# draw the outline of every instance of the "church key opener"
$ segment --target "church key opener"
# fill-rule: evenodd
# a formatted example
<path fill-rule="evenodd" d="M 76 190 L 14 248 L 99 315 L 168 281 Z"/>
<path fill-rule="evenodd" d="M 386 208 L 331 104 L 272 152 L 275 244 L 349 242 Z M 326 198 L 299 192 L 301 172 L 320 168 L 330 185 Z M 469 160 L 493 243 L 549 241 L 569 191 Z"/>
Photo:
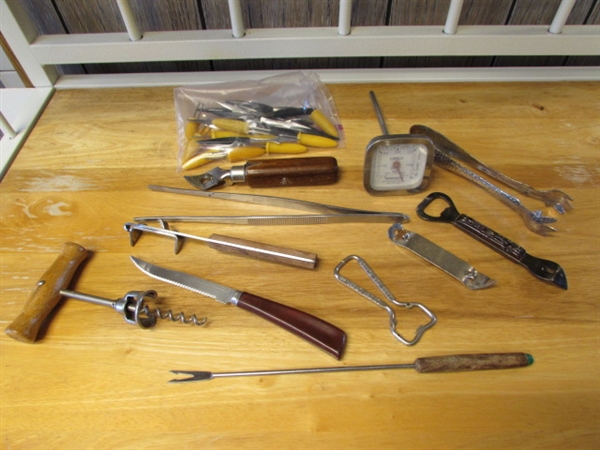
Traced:
<path fill-rule="evenodd" d="M 467 215 L 459 213 L 450 197 L 440 192 L 434 192 L 426 197 L 417 207 L 417 215 L 425 220 L 432 221 L 451 223 L 470 236 L 478 240 L 510 260 L 523 266 L 538 278 L 566 290 L 567 286 L 566 274 L 560 265 L 552 261 L 537 258 L 528 254 L 525 249 Z M 426 208 L 437 199 L 441 199 L 448 205 L 437 218 L 426 213 Z"/>
<path fill-rule="evenodd" d="M 158 294 L 154 291 L 130 291 L 122 298 L 114 301 L 91 295 L 84 294 L 66 289 L 81 263 L 86 259 L 88 253 L 86 249 L 75 243 L 68 242 L 63 245 L 60 253 L 54 262 L 45 272 L 23 308 L 22 312 L 10 323 L 5 332 L 8 336 L 16 340 L 27 343 L 32 343 L 36 341 L 41 325 L 63 296 L 92 303 L 98 305 L 111 307 L 125 318 L 126 323 L 137 324 L 142 328 L 150 328 L 155 326 L 158 318 L 202 325 L 206 322 L 206 318 L 199 319 L 194 315 L 186 317 L 181 313 L 173 315 L 171 311 L 162 312 L 159 308 L 152 310 L 145 303 L 146 298 L 155 299 Z"/>
<path fill-rule="evenodd" d="M 514 188 L 522 192 L 518 187 L 517 182 L 489 168 L 476 160 L 455 144 L 430 128 L 420 125 L 415 125 L 411 128 L 411 132 L 422 132 L 434 142 L 435 147 L 434 164 L 466 179 L 477 185 L 520 215 L 528 229 L 543 236 L 547 236 L 549 232 L 554 232 L 558 230 L 548 224 L 556 222 L 555 218 L 543 215 L 541 210 L 530 210 L 517 198 L 467 168 L 456 160 L 454 158 L 473 166 Z M 562 208 L 569 208 L 568 196 L 560 191 L 547 191 L 550 196 L 546 199 L 563 203 Z M 556 211 L 560 211 L 560 204 Z M 532 195 L 531 191 L 526 195 Z"/>
<path fill-rule="evenodd" d="M 426 331 L 435 325 L 437 319 L 433 312 L 420 303 L 412 302 L 399 302 L 383 282 L 376 274 L 364 259 L 356 255 L 350 255 L 340 262 L 334 270 L 334 275 L 336 279 L 346 286 L 382 308 L 385 309 L 389 316 L 389 323 L 391 334 L 398 340 L 407 346 L 411 346 L 417 343 Z M 417 328 L 414 338 L 410 340 L 405 339 L 396 329 L 397 325 L 396 315 L 393 309 L 381 299 L 357 284 L 340 273 L 342 268 L 351 261 L 356 261 L 358 264 L 383 294 L 387 300 L 395 305 L 410 309 L 416 307 L 423 311 L 430 319 L 428 323 Z"/>
<path fill-rule="evenodd" d="M 202 190 L 206 190 L 225 185 L 228 181 L 232 184 L 239 183 L 246 183 L 252 188 L 277 187 L 314 186 L 333 184 L 338 181 L 338 169 L 337 160 L 332 157 L 309 157 L 307 158 L 293 158 L 249 161 L 242 166 L 233 166 L 227 170 L 217 167 L 203 174 L 183 177 L 193 186 Z"/>
<path fill-rule="evenodd" d="M 414 232 L 405 230 L 401 224 L 394 224 L 388 231 L 388 235 L 391 241 L 396 245 L 406 248 L 453 277 L 462 283 L 467 288 L 473 290 L 483 289 L 492 286 L 496 281 L 481 273 L 467 262 L 463 260 L 420 235 Z"/>

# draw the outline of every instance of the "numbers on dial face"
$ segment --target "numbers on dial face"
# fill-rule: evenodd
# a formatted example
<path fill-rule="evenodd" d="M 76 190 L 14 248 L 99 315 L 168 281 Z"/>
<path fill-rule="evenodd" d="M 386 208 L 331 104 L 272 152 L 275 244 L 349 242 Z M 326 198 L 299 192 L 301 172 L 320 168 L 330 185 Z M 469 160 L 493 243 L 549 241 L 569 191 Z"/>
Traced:
<path fill-rule="evenodd" d="M 418 188 L 422 183 L 426 167 L 427 157 L 427 148 L 421 144 L 410 144 L 404 143 L 382 147 L 375 150 L 371 162 L 371 170 L 370 183 L 373 190 L 384 191 L 403 189 L 408 190 Z"/>

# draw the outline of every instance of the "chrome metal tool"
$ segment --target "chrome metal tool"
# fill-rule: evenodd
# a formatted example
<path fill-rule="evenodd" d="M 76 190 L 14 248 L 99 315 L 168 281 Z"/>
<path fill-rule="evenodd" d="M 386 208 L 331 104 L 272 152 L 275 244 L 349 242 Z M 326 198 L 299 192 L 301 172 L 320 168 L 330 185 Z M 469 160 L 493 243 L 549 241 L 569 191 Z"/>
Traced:
<path fill-rule="evenodd" d="M 518 213 L 522 218 L 528 229 L 545 237 L 550 232 L 556 232 L 556 229 L 547 224 L 556 222 L 556 219 L 543 215 L 540 210 L 532 211 L 525 207 L 520 200 L 494 185 L 484 178 L 473 172 L 447 155 L 441 152 L 436 147 L 435 158 L 435 164 L 468 180 L 476 184 L 506 205 Z"/>
<path fill-rule="evenodd" d="M 415 302 L 399 302 L 383 282 L 364 259 L 356 255 L 350 255 L 340 262 L 334 270 L 334 277 L 343 284 L 382 308 L 388 313 L 390 330 L 393 336 L 402 343 L 409 346 L 416 344 L 427 330 L 434 326 L 437 321 L 436 316 L 426 307 L 423 304 Z M 379 290 L 383 293 L 387 300 L 397 306 L 403 307 L 407 309 L 418 308 L 430 319 L 428 323 L 417 328 L 415 335 L 411 340 L 405 339 L 397 330 L 397 324 L 396 315 L 393 309 L 381 299 L 340 273 L 342 268 L 351 261 L 356 261 L 357 263 L 374 283 Z"/>
<path fill-rule="evenodd" d="M 477 270 L 473 266 L 429 240 L 418 234 L 404 229 L 401 224 L 394 224 L 388 231 L 388 236 L 393 243 L 399 246 L 406 248 L 458 280 L 466 287 L 472 290 L 484 289 L 494 285 L 495 281 Z"/>
<path fill-rule="evenodd" d="M 544 216 L 541 210 L 531 211 L 516 197 L 506 192 L 484 178 L 470 170 L 457 161 L 462 161 L 480 170 L 524 194 L 539 198 L 562 214 L 566 210 L 572 209 L 570 202 L 571 198 L 563 192 L 558 190 L 544 191 L 539 191 L 529 186 L 519 182 L 485 165 L 447 138 L 434 130 L 423 125 L 412 125 L 410 133 L 419 133 L 431 139 L 435 146 L 434 164 L 458 175 L 476 184 L 519 214 L 529 230 L 544 236 L 557 230 L 547 224 L 556 222 L 555 218 Z"/>
<path fill-rule="evenodd" d="M 125 223 L 124 227 L 130 234 L 130 243 L 134 247 L 142 233 L 147 232 L 174 238 L 175 242 L 174 248 L 175 254 L 179 253 L 185 239 L 199 240 L 207 243 L 209 247 L 225 253 L 252 258 L 307 269 L 314 269 L 317 262 L 317 254 L 290 248 L 266 244 L 254 241 L 227 236 L 216 234 L 212 234 L 207 238 L 168 229 L 168 223 L 164 221 L 159 221 L 161 228 L 152 227 L 142 223 Z"/>
<path fill-rule="evenodd" d="M 565 273 L 561 266 L 552 261 L 537 258 L 528 254 L 525 249 L 493 230 L 489 228 L 467 215 L 459 213 L 450 197 L 442 192 L 434 192 L 426 197 L 417 207 L 417 213 L 423 220 L 451 223 L 464 232 L 496 251 L 510 260 L 523 266 L 538 278 L 564 289 L 568 287 Z M 431 216 L 426 212 L 426 208 L 437 199 L 444 201 L 448 205 L 439 216 Z"/>
<path fill-rule="evenodd" d="M 204 197 L 248 203 L 264 206 L 271 206 L 312 212 L 316 214 L 244 216 L 146 216 L 133 218 L 137 222 L 157 221 L 162 220 L 166 222 L 197 222 L 254 225 L 297 225 L 343 223 L 387 223 L 392 222 L 403 223 L 409 221 L 409 216 L 403 213 L 362 210 L 288 198 L 249 194 L 241 194 L 222 192 L 207 192 L 189 189 L 184 189 L 162 186 L 150 185 L 149 189 L 155 191 Z"/>
<path fill-rule="evenodd" d="M 411 127 L 411 133 L 418 133 L 429 137 L 440 151 L 450 157 L 454 158 L 472 166 L 503 183 L 524 194 L 543 201 L 546 206 L 552 207 L 561 214 L 573 209 L 571 197 L 562 191 L 556 189 L 546 190 L 539 190 L 526 184 L 514 179 L 491 167 L 485 164 L 471 155 L 465 150 L 450 140 L 440 133 L 424 125 L 415 125 Z"/>
<path fill-rule="evenodd" d="M 175 285 L 214 299 L 220 303 L 231 304 L 263 318 L 314 345 L 337 359 L 341 359 L 346 342 L 346 334 L 339 328 L 323 320 L 304 312 L 246 292 L 241 291 L 181 272 L 159 267 L 132 256 L 131 259 L 135 266 L 150 277 Z"/>
<path fill-rule="evenodd" d="M 172 379 L 169 383 L 181 383 L 211 380 L 217 378 L 282 375 L 290 375 L 324 373 L 331 372 L 350 372 L 400 369 L 413 369 L 419 373 L 442 373 L 468 371 L 493 370 L 516 368 L 530 366 L 534 361 L 532 355 L 525 353 L 494 353 L 490 354 L 469 354 L 425 357 L 417 358 L 414 363 L 398 364 L 354 366 L 328 367 L 274 370 L 270 370 L 235 372 L 223 372 L 172 370 L 173 375 L 188 375 L 188 378 Z"/>

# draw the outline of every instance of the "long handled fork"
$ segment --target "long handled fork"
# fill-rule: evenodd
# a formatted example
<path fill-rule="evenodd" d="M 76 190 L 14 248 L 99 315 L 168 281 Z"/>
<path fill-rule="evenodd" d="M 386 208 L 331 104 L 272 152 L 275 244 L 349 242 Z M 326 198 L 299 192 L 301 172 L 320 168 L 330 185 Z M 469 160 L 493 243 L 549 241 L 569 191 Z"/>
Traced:
<path fill-rule="evenodd" d="M 192 371 L 172 370 L 173 374 L 190 375 L 187 378 L 169 380 L 172 383 L 179 383 L 211 380 L 217 378 L 278 375 L 295 374 L 309 374 L 331 372 L 364 371 L 399 369 L 414 369 L 420 373 L 435 373 L 502 369 L 524 367 L 533 364 L 533 358 L 530 354 L 522 353 L 496 353 L 494 354 L 474 354 L 439 356 L 417 358 L 412 364 L 371 365 L 361 366 L 351 366 L 293 369 L 234 372 L 226 372 L 216 373 L 208 371 Z"/>

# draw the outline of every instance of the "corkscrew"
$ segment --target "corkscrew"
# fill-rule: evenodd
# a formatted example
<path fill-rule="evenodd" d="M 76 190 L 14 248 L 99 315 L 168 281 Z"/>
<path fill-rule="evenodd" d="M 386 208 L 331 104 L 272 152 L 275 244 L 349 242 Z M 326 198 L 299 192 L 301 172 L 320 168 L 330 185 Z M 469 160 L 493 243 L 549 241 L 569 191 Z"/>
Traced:
<path fill-rule="evenodd" d="M 59 290 L 62 296 L 84 301 L 98 305 L 111 307 L 123 316 L 126 322 L 130 324 L 136 324 L 145 329 L 154 327 L 158 319 L 167 320 L 189 324 L 202 325 L 208 321 L 206 317 L 200 319 L 194 314 L 187 317 L 182 312 L 175 314 L 170 310 L 164 312 L 158 308 L 152 309 L 145 303 L 147 299 L 155 300 L 157 297 L 157 292 L 153 290 L 141 291 L 130 291 L 123 297 L 116 300 L 112 300 L 68 290 Z"/>
<path fill-rule="evenodd" d="M 58 303 L 62 296 L 84 301 L 98 305 L 110 307 L 122 315 L 127 323 L 136 324 L 143 328 L 150 328 L 155 326 L 158 319 L 169 320 L 188 324 L 203 325 L 207 319 L 203 318 L 198 319 L 195 315 L 186 317 L 183 313 L 175 314 L 170 310 L 163 312 L 159 308 L 151 309 L 145 301 L 149 299 L 153 300 L 157 298 L 157 294 L 154 290 L 140 291 L 130 291 L 121 298 L 116 300 L 111 300 L 66 289 L 79 266 L 87 258 L 87 250 L 76 243 L 66 242 L 57 258 L 42 276 L 24 306 L 22 311 L 10 324 L 5 331 L 8 336 L 22 342 L 32 343 L 36 340 L 40 327 Z"/>

